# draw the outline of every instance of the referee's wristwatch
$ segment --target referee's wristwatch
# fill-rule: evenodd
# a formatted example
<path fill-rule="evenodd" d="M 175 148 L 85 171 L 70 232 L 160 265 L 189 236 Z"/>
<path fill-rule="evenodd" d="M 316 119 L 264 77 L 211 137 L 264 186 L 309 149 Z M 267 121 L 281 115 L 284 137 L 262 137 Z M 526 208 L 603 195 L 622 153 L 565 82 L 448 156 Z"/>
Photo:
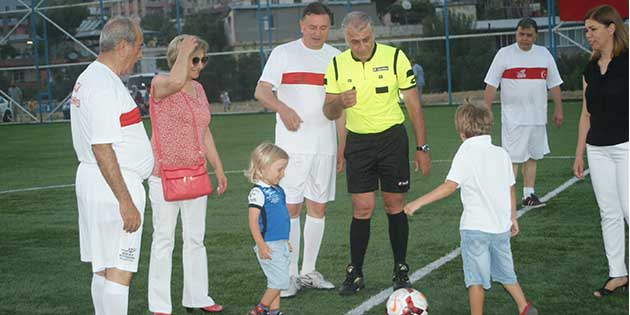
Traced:
<path fill-rule="evenodd" d="M 425 145 L 417 146 L 416 145 L 416 150 L 419 151 L 427 153 L 430 152 L 430 148 L 428 144 L 423 144 Z"/>

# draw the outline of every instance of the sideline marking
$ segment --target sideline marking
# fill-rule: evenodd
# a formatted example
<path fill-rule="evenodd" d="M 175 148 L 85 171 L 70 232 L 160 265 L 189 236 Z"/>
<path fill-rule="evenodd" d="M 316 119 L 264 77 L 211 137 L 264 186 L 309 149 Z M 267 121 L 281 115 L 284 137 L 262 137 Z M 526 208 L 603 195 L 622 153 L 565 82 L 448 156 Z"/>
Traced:
<path fill-rule="evenodd" d="M 73 187 L 76 185 L 74 184 L 63 184 L 59 185 L 56 185 L 44 186 L 25 188 L 8 190 L 0 191 L 0 195 L 4 194 L 17 193 L 23 192 L 34 191 L 53 189 L 66 188 Z M 228 171 L 225 171 L 224 174 L 241 173 L 242 173 L 246 170 L 232 170 Z M 214 172 L 210 172 L 209 174 L 214 174 Z"/>
<path fill-rule="evenodd" d="M 53 189 L 67 188 L 76 186 L 73 184 L 60 184 L 58 185 L 54 185 L 34 187 L 14 189 L 4 190 L 0 191 L 0 195 L 5 194 L 35 191 Z M 573 159 L 575 156 L 549 156 L 544 159 Z M 224 174 L 230 174 L 241 173 L 241 174 L 245 172 L 245 170 L 229 170 L 224 172 Z M 452 162 L 452 160 L 432 160 L 432 163 L 448 163 Z M 212 176 L 215 172 L 209 172 Z M 414 163 L 411 160 L 410 163 Z"/>
<path fill-rule="evenodd" d="M 461 253 L 461 248 L 458 247 L 449 253 L 432 262 L 411 274 L 409 278 L 412 284 L 423 278 L 445 264 L 458 257 Z M 355 308 L 347 312 L 346 315 L 361 315 L 368 311 L 374 307 L 384 303 L 393 292 L 393 287 L 388 287 L 370 298 Z M 575 177 L 572 177 L 564 183 L 545 195 L 540 200 L 544 203 L 580 180 Z M 517 218 L 519 218 L 534 208 L 522 208 L 517 211 Z M 590 169 L 584 170 L 584 176 L 586 176 L 590 173 Z"/>

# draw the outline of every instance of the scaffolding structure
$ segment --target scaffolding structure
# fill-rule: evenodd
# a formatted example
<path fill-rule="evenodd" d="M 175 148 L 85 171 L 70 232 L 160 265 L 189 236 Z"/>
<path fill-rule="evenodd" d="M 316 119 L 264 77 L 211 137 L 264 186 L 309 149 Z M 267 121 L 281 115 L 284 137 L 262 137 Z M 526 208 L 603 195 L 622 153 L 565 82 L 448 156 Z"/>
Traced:
<path fill-rule="evenodd" d="M 32 112 L 28 110 L 26 105 L 13 98 L 6 92 L 0 89 L 0 95 L 9 101 L 24 117 L 28 117 L 28 122 L 44 122 L 51 121 L 53 114 L 65 104 L 70 97 L 70 93 L 55 104 L 51 89 L 51 69 L 85 65 L 92 61 L 64 63 L 51 63 L 49 57 L 49 47 L 47 29 L 47 24 L 51 25 L 79 47 L 88 56 L 97 57 L 97 52 L 58 24 L 45 13 L 49 10 L 56 10 L 74 7 L 87 7 L 98 8 L 99 16 L 98 23 L 101 28 L 106 23 L 105 5 L 110 6 L 114 15 L 138 15 L 138 0 L 100 0 L 73 4 L 55 5 L 46 6 L 46 0 L 14 0 L 22 5 L 25 9 L 5 10 L 0 15 L 22 15 L 8 32 L 0 36 L 0 44 L 5 44 L 9 38 L 18 28 L 21 24 L 30 19 L 30 43 L 33 49 L 33 65 L 6 67 L 0 67 L 0 71 L 35 70 L 37 91 L 35 95 L 37 107 L 37 111 Z M 273 42 L 271 28 L 263 25 L 265 20 L 269 22 L 271 11 L 274 6 L 270 0 L 259 0 L 255 2 L 258 22 L 258 49 L 226 52 L 210 52 L 207 56 L 218 56 L 232 54 L 248 54 L 258 52 L 260 59 L 261 70 L 265 63 L 267 54 L 273 47 Z M 444 20 L 444 36 L 438 39 L 445 39 L 446 57 L 446 73 L 448 77 L 448 86 L 449 104 L 452 104 L 451 71 L 450 49 L 449 44 L 451 39 L 493 35 L 491 33 L 458 35 L 449 35 L 448 23 L 449 1 L 444 0 L 436 6 L 441 6 Z M 555 14 L 551 0 L 546 0 L 549 8 L 548 13 L 549 22 L 545 31 L 559 36 L 571 42 L 587 52 L 588 49 L 560 32 L 562 23 L 556 24 Z M 181 34 L 180 0 L 175 0 L 175 17 L 177 33 Z M 422 37 L 418 38 L 397 39 L 387 42 L 423 41 L 436 40 L 437 38 Z M 555 36 L 549 36 L 548 48 L 555 54 L 556 44 L 554 40 Z M 350 12 L 352 8 L 351 0 L 340 0 L 346 3 L 346 11 Z M 142 59 L 162 59 L 166 56 L 153 56 Z M 41 21 L 40 35 L 36 26 Z M 268 47 L 265 47 L 265 35 L 267 35 Z M 44 43 L 40 52 L 40 41 Z"/>

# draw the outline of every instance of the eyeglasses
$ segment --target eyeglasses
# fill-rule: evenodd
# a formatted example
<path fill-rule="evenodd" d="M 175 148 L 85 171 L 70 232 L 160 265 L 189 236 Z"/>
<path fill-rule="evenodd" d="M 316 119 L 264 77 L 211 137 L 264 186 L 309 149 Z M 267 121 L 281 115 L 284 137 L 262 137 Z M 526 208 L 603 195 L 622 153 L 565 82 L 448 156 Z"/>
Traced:
<path fill-rule="evenodd" d="M 201 58 L 197 57 L 193 57 L 192 60 L 192 62 L 193 66 L 197 66 L 200 62 L 205 66 L 206 65 L 208 61 L 208 57 L 206 56 L 205 56 Z"/>

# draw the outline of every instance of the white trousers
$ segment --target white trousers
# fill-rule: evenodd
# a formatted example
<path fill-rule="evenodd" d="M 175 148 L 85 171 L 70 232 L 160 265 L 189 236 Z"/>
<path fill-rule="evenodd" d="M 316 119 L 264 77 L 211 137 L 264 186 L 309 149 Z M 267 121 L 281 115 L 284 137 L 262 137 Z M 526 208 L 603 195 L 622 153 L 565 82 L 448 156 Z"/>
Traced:
<path fill-rule="evenodd" d="M 184 281 L 182 303 L 184 307 L 196 308 L 209 306 L 215 304 L 212 298 L 208 296 L 208 274 L 206 249 L 204 245 L 207 200 L 207 196 L 189 200 L 169 202 L 164 200 L 161 179 L 152 175 L 149 179 L 149 192 L 152 209 L 153 233 L 149 270 L 148 296 L 149 308 L 150 312 L 172 313 L 172 308 L 170 290 L 171 282 L 172 256 L 178 215 L 181 211 L 183 250 L 182 256 L 183 260 Z"/>
<path fill-rule="evenodd" d="M 628 148 L 628 142 L 612 146 L 597 146 L 587 145 L 587 154 L 593 187 L 598 205 L 600 209 L 601 223 L 604 246 L 609 266 L 609 277 L 619 277 L 628 275 L 625 256 L 625 230 L 624 221 L 628 225 L 629 207 L 629 182 L 628 173 L 629 169 Z"/>

